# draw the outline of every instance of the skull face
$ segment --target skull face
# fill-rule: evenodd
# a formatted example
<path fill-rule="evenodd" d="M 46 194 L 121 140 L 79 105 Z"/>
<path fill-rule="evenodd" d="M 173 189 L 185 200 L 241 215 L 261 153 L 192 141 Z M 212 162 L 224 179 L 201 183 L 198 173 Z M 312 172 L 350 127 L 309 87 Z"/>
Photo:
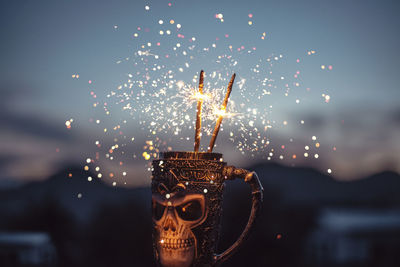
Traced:
<path fill-rule="evenodd" d="M 167 267 L 181 266 L 182 267 L 190 266 L 195 258 L 197 251 L 197 240 L 191 229 L 203 223 L 207 217 L 207 213 L 204 195 L 200 194 L 178 194 L 180 195 L 168 194 L 165 197 L 158 194 L 153 194 L 152 201 L 153 219 L 156 230 L 157 252 L 162 266 Z"/>

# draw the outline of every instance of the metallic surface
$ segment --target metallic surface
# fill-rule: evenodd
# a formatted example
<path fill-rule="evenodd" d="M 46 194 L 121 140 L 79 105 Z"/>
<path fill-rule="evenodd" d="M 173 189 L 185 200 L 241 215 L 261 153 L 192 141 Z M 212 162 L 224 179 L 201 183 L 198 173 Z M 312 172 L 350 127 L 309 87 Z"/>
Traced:
<path fill-rule="evenodd" d="M 153 211 L 153 245 L 155 257 L 158 264 L 162 266 L 215 266 L 226 260 L 236 251 L 246 238 L 261 208 L 263 190 L 256 173 L 226 165 L 222 158 L 222 154 L 200 152 L 167 152 L 161 154 L 161 158 L 153 161 L 152 191 Z M 252 208 L 249 220 L 247 225 L 237 241 L 223 253 L 218 254 L 216 250 L 219 236 L 220 220 L 222 213 L 222 199 L 225 180 L 240 178 L 250 185 L 252 193 Z M 191 211 L 195 216 L 189 220 L 185 214 L 185 207 L 191 203 L 196 203 Z"/>

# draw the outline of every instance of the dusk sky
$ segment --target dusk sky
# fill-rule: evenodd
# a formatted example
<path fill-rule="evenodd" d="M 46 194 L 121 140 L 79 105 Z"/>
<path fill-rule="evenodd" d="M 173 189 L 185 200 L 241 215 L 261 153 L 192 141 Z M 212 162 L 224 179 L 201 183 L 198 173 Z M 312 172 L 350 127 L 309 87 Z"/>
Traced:
<path fill-rule="evenodd" d="M 1 32 L 0 119 L 0 185 L 45 179 L 57 170 L 76 164 L 102 174 L 103 178 L 118 185 L 141 185 L 149 183 L 149 163 L 153 157 L 147 158 L 145 152 L 152 155 L 155 149 L 193 150 L 195 102 L 184 98 L 186 93 L 196 89 L 199 70 L 205 69 L 206 91 L 219 93 L 205 109 L 220 101 L 231 75 L 235 72 L 237 77 L 228 107 L 233 116 L 224 119 L 225 128 L 218 138 L 215 152 L 222 152 L 227 163 L 245 167 L 257 162 L 274 161 L 284 165 L 313 167 L 338 179 L 357 179 L 385 170 L 400 171 L 400 90 L 399 86 L 400 42 L 400 4 L 396 1 L 351 1 L 345 0 L 285 1 L 166 1 L 2 1 L 0 9 Z M 204 119 L 205 130 L 212 128 L 214 121 Z M 210 137 L 203 133 L 203 151 Z M 65 125 L 71 118 L 69 130 Z M 163 128 L 167 124 L 172 128 Z"/>

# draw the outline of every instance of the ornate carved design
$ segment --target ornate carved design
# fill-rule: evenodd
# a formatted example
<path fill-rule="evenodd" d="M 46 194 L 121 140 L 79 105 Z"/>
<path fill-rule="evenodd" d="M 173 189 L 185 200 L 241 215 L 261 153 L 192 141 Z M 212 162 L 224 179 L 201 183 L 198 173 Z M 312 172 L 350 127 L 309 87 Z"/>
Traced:
<path fill-rule="evenodd" d="M 218 183 L 220 184 L 224 182 L 224 178 L 222 175 L 222 170 L 227 163 L 223 162 L 200 160 L 194 160 L 186 159 L 184 160 L 155 160 L 153 163 L 153 177 L 159 177 L 159 179 L 176 180 L 183 183 L 187 182 L 192 183 Z"/>

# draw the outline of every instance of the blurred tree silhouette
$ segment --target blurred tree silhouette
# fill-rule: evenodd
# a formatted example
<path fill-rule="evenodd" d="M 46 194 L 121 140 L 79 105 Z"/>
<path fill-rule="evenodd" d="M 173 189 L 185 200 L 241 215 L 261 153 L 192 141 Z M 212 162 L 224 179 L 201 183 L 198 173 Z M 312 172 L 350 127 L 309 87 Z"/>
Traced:
<path fill-rule="evenodd" d="M 88 266 L 106 267 L 111 266 L 129 267 L 136 266 L 153 266 L 152 242 L 151 238 L 152 224 L 150 210 L 144 210 L 142 201 L 133 200 L 128 202 L 116 205 L 109 204 L 102 206 L 98 213 L 94 216 L 89 228 L 86 233 L 85 238 L 85 248 L 86 260 L 85 265 Z"/>
<path fill-rule="evenodd" d="M 26 207 L 26 212 L 20 216 L 13 219 L 9 222 L 7 229 L 11 231 L 21 231 L 48 232 L 56 248 L 58 261 L 58 266 L 62 267 L 73 266 L 77 266 L 80 260 L 79 249 L 75 246 L 79 241 L 79 233 L 74 218 L 60 204 L 56 199 L 47 196 L 42 202 L 30 202 Z"/>

